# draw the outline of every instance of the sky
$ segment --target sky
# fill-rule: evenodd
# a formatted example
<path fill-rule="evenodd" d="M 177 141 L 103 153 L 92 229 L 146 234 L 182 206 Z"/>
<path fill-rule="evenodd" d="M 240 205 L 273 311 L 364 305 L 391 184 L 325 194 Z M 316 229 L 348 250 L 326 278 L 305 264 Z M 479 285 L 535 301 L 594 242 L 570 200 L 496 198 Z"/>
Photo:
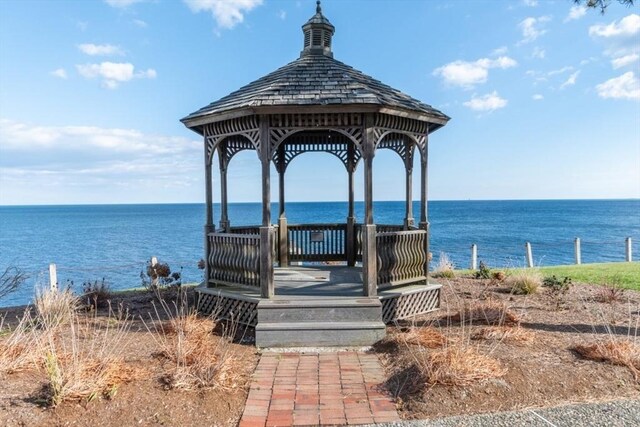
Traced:
<path fill-rule="evenodd" d="M 303 42 L 301 27 L 315 12 L 315 0 L 123 0 L 63 1 L 1 0 L 0 5 L 0 205 L 126 203 L 200 203 L 205 200 L 202 139 L 178 122 L 183 116 L 298 58 Z M 625 7 L 614 1 L 604 14 L 575 5 L 571 0 L 378 1 L 324 0 L 323 13 L 337 27 L 333 42 L 334 57 L 440 110 L 453 119 L 430 137 L 429 199 L 437 200 L 640 198 L 640 6 Z M 347 175 L 340 161 L 328 154 L 312 153 L 297 157 L 287 169 L 286 196 L 289 201 L 347 200 Z M 229 197 L 232 202 L 260 201 L 260 166 L 255 152 L 242 152 L 232 159 L 229 171 Z M 404 170 L 400 158 L 390 150 L 379 150 L 374 161 L 374 200 L 400 200 L 404 198 Z M 356 199 L 363 199 L 362 167 L 356 172 Z M 214 198 L 219 198 L 217 175 L 214 171 Z M 272 200 L 277 201 L 277 188 L 273 188 Z"/>

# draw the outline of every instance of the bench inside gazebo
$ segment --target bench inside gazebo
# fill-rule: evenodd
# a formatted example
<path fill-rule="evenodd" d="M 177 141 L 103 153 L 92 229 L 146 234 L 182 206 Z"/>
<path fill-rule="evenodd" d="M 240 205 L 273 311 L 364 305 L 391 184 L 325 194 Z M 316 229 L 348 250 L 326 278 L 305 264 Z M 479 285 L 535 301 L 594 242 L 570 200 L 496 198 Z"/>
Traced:
<path fill-rule="evenodd" d="M 440 302 L 440 286 L 428 281 L 429 227 L 427 219 L 427 163 L 429 134 L 446 124 L 449 118 L 441 112 L 334 59 L 332 49 L 333 26 L 322 13 L 318 2 L 316 13 L 303 27 L 304 46 L 299 59 L 207 106 L 182 119 L 183 124 L 204 137 L 206 200 L 205 247 L 205 280 L 199 288 L 199 311 L 255 327 L 257 347 L 315 346 L 319 345 L 348 346 L 370 345 L 384 336 L 386 323 L 438 309 Z M 347 172 L 348 208 L 344 222 L 332 224 L 288 224 L 286 215 L 285 178 L 287 167 L 297 156 L 308 152 L 326 152 L 339 158 Z M 234 155 L 243 150 L 255 150 L 262 172 L 262 224 L 254 226 L 232 226 L 228 213 L 227 170 Z M 405 217 L 402 224 L 375 224 L 373 208 L 373 160 L 377 149 L 391 149 L 400 156 L 405 167 Z M 364 169 L 364 218 L 358 223 L 354 210 L 354 172 L 359 165 Z M 212 165 L 216 154 L 220 165 L 220 228 L 214 227 Z M 412 209 L 414 155 L 417 151 L 420 156 L 420 217 L 416 226 Z M 278 173 L 279 212 L 277 225 L 271 222 L 271 184 L 270 167 L 273 162 Z"/>

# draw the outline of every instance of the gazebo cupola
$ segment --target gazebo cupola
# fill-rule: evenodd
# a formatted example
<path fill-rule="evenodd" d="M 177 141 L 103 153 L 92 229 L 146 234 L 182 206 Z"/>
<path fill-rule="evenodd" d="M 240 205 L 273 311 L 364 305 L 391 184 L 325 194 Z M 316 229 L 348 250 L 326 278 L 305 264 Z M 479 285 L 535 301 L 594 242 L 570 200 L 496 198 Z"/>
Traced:
<path fill-rule="evenodd" d="M 323 54 L 333 58 L 333 56 L 331 49 L 332 42 L 332 38 L 335 32 L 335 28 L 322 13 L 320 2 L 319 0 L 316 3 L 316 14 L 302 27 L 304 35 L 304 46 L 301 55 L 318 54 Z"/>
<path fill-rule="evenodd" d="M 439 306 L 440 285 L 428 282 L 429 227 L 427 205 L 428 136 L 446 124 L 450 118 L 438 110 L 335 59 L 332 52 L 332 39 L 336 29 L 323 14 L 318 1 L 315 13 L 303 26 L 304 46 L 299 58 L 183 118 L 182 123 L 203 137 L 206 205 L 204 242 L 205 264 L 204 282 L 199 290 L 199 308 L 256 327 L 256 341 L 259 346 L 298 345 L 367 345 L 384 335 L 384 323 L 432 310 Z M 312 211 L 306 224 L 288 224 L 285 185 L 287 166 L 299 156 L 309 152 L 323 152 L 335 156 L 345 168 L 346 205 L 344 222 L 330 224 L 314 222 Z M 227 172 L 234 156 L 244 150 L 254 151 L 261 174 L 262 216 L 261 224 L 239 226 L 229 217 Z M 401 158 L 405 175 L 403 220 L 393 224 L 376 224 L 374 219 L 373 190 L 374 156 L 379 149 L 392 150 Z M 219 163 L 220 208 L 219 229 L 214 226 L 212 165 L 216 156 Z M 363 170 L 364 218 L 355 218 L 354 174 L 358 167 Z M 413 168 L 416 153 L 419 157 L 419 219 L 414 221 L 413 202 Z M 277 224 L 273 223 L 271 208 L 271 165 L 278 173 L 277 183 L 279 192 Z M 308 315 L 302 316 L 294 310 L 304 310 Z"/>

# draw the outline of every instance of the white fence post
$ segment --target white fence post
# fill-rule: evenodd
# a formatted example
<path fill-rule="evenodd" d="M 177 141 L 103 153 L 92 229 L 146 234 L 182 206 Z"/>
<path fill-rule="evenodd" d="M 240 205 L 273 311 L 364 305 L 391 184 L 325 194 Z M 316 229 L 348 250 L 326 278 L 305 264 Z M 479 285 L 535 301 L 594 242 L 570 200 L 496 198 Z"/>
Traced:
<path fill-rule="evenodd" d="M 52 291 L 56 291 L 58 287 L 57 275 L 56 264 L 54 263 L 50 263 L 49 268 L 49 276 L 50 290 Z"/>
<path fill-rule="evenodd" d="M 626 240 L 626 262 L 632 262 L 632 241 L 631 237 L 627 237 Z"/>
<path fill-rule="evenodd" d="M 576 237 L 574 242 L 575 254 L 575 264 L 580 265 L 581 263 L 581 242 L 579 237 Z"/>
<path fill-rule="evenodd" d="M 471 270 L 477 270 L 477 246 L 476 244 L 472 244 L 471 247 Z"/>
<path fill-rule="evenodd" d="M 530 242 L 526 242 L 525 246 L 526 248 L 526 259 L 528 269 L 533 267 L 533 263 L 532 250 Z"/>

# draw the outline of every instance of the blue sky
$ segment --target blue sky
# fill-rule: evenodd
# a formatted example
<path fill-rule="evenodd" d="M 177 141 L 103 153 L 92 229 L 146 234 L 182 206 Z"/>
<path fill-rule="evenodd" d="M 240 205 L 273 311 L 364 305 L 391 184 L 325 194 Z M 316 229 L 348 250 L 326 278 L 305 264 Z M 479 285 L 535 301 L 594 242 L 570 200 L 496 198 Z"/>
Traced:
<path fill-rule="evenodd" d="M 297 58 L 303 45 L 301 26 L 315 11 L 315 0 L 157 0 L 55 1 L 3 0 L 0 8 L 0 204 L 148 203 L 204 201 L 202 146 L 198 136 L 178 122 L 185 115 Z M 586 198 L 640 198 L 640 7 L 625 8 L 613 1 L 605 15 L 575 6 L 571 0 L 481 1 L 370 1 L 324 0 L 322 10 L 337 28 L 333 43 L 334 57 L 451 115 L 450 123 L 430 137 L 430 200 Z M 298 157 L 287 170 L 287 200 L 346 200 L 346 171 L 332 155 L 309 154 Z M 402 162 L 390 150 L 380 150 L 374 162 L 374 200 L 401 200 L 404 196 Z M 230 201 L 259 201 L 260 169 L 254 152 L 244 152 L 234 158 L 230 170 Z M 362 199 L 361 170 L 357 171 L 356 198 Z"/>

